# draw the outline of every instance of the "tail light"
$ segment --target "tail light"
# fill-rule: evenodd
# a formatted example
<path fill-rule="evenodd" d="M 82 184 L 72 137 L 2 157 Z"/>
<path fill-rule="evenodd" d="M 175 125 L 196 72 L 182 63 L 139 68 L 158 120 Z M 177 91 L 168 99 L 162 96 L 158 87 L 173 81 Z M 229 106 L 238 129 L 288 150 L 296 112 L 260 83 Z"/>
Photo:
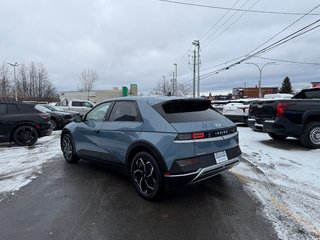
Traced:
<path fill-rule="evenodd" d="M 48 120 L 50 119 L 48 114 L 40 114 L 40 117 L 46 121 L 50 121 Z"/>
<path fill-rule="evenodd" d="M 278 118 L 284 117 L 285 111 L 286 107 L 287 109 L 288 104 L 284 102 L 279 102 L 276 107 L 276 117 L 280 117 Z"/>
<path fill-rule="evenodd" d="M 178 140 L 186 140 L 201 139 L 205 138 L 205 133 L 203 132 L 197 132 L 193 133 L 186 133 L 178 134 L 177 139 Z"/>

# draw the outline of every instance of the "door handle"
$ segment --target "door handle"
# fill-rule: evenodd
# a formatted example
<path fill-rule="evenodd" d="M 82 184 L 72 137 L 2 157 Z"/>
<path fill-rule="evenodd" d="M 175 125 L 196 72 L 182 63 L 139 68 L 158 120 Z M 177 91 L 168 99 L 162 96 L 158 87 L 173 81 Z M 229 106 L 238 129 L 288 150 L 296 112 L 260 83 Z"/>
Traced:
<path fill-rule="evenodd" d="M 100 133 L 100 130 L 96 130 L 93 132 L 97 133 Z"/>

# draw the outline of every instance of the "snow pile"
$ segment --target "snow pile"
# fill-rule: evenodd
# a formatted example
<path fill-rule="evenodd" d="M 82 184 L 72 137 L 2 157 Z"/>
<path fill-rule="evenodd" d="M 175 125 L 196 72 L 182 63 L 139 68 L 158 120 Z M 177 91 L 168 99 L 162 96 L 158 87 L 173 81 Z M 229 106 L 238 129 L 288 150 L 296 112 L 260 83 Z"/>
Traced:
<path fill-rule="evenodd" d="M 302 147 L 298 141 L 294 139 L 279 142 L 272 139 L 265 133 L 255 132 L 249 128 L 239 127 L 240 139 L 240 145 L 243 152 L 244 161 L 231 171 L 245 184 L 249 193 L 263 204 L 263 212 L 273 223 L 280 239 L 320 239 L 320 233 L 320 149 L 312 150 Z"/>
<path fill-rule="evenodd" d="M 62 154 L 60 148 L 60 140 L 59 142 L 60 131 L 55 131 L 49 136 L 38 139 L 37 143 L 30 147 L 24 147 L 13 145 L 9 145 L 9 147 L 0 147 L 0 200 L 6 193 L 16 191 L 27 184 L 39 174 L 41 173 L 41 165 L 51 159 L 57 155 Z"/>

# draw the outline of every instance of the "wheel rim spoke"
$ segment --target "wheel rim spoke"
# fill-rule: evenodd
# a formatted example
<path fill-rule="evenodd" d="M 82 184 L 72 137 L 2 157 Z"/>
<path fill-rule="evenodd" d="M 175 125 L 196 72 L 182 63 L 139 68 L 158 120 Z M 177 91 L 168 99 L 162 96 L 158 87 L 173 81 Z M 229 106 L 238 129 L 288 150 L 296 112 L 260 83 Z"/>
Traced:
<path fill-rule="evenodd" d="M 313 129 L 312 130 L 310 133 L 310 140 L 315 144 L 320 144 L 320 127 L 317 127 Z"/>
<path fill-rule="evenodd" d="M 139 188 L 140 192 L 146 195 L 152 194 L 152 193 L 155 189 L 156 183 L 157 185 L 154 168 L 151 162 L 145 159 L 139 158 L 134 164 L 133 173 L 134 182 L 135 182 L 137 187 Z"/>
<path fill-rule="evenodd" d="M 71 140 L 67 137 L 65 137 L 63 143 L 63 152 L 67 160 L 70 160 L 72 156 L 72 149 Z"/>

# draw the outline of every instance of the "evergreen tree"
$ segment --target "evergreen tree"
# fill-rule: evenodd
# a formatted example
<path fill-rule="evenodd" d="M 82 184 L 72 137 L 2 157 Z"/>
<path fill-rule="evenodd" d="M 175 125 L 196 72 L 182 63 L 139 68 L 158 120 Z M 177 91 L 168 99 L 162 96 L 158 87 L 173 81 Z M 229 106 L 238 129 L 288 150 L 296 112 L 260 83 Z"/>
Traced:
<path fill-rule="evenodd" d="M 285 93 L 292 94 L 293 92 L 293 91 L 289 77 L 287 77 L 283 80 L 282 85 L 279 92 L 281 93 Z"/>

